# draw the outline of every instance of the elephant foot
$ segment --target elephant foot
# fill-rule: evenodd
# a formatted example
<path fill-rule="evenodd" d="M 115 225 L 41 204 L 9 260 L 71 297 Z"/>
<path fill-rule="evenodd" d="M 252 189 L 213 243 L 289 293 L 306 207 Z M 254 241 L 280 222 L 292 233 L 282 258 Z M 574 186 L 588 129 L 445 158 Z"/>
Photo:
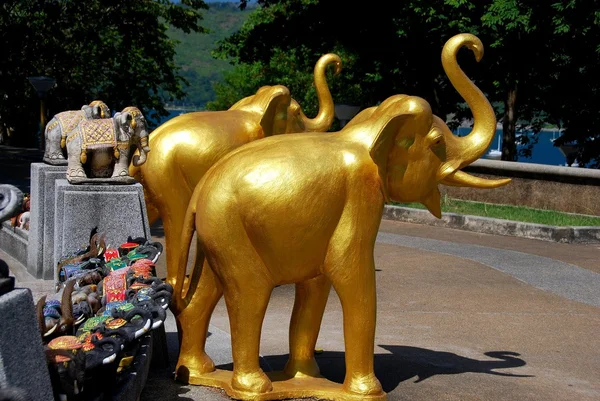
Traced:
<path fill-rule="evenodd" d="M 234 368 L 232 380 L 232 388 L 239 391 L 248 393 L 259 394 L 272 391 L 272 383 L 265 373 L 260 369 L 253 372 L 236 372 Z"/>
<path fill-rule="evenodd" d="M 381 385 L 379 381 L 376 377 L 374 373 L 364 376 L 353 376 L 347 377 L 342 388 L 346 391 L 364 396 L 377 395 L 383 394 L 383 390 Z"/>
<path fill-rule="evenodd" d="M 115 170 L 112 175 L 112 178 L 122 177 L 126 177 L 129 176 L 128 170 L 127 169 L 123 169 L 121 170 Z"/>
<path fill-rule="evenodd" d="M 185 383 L 193 382 L 194 378 L 198 378 L 204 374 L 215 371 L 215 366 L 213 360 L 205 353 L 198 355 L 180 355 L 176 368 L 176 380 Z"/>
<path fill-rule="evenodd" d="M 44 155 L 43 160 L 46 163 L 54 165 L 67 165 L 68 163 L 67 158 L 66 160 L 62 154 L 63 153 L 57 153 L 53 154 L 50 154 Z"/>
<path fill-rule="evenodd" d="M 83 178 L 87 177 L 84 170 L 80 167 L 75 167 L 77 168 L 69 168 L 67 171 L 67 178 Z"/>
<path fill-rule="evenodd" d="M 309 359 L 302 360 L 294 359 L 289 359 L 284 369 L 284 373 L 290 378 L 295 377 L 320 377 L 320 370 L 318 365 L 314 357 Z"/>

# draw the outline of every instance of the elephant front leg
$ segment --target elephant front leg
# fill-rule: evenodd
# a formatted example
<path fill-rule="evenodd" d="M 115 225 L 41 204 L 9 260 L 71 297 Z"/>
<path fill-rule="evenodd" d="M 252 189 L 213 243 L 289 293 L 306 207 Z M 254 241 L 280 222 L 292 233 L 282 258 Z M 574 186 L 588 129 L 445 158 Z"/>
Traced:
<path fill-rule="evenodd" d="M 73 147 L 68 150 L 68 156 L 67 179 L 79 178 L 83 178 L 87 177 L 80 159 L 81 152 L 80 147 Z"/>
<path fill-rule="evenodd" d="M 371 242 L 364 239 L 360 240 L 355 238 L 348 240 L 348 236 L 343 235 L 332 238 L 330 248 L 325 267 L 325 272 L 330 278 L 342 304 L 345 348 L 346 374 L 343 386 L 345 391 L 365 396 L 370 395 L 380 395 L 384 394 L 380 383 L 374 373 L 374 343 L 376 320 L 376 295 L 375 272 L 372 246 L 364 246 Z"/>
<path fill-rule="evenodd" d="M 59 126 L 55 127 L 45 131 L 45 149 L 44 160 L 52 164 L 66 164 L 67 160 L 64 158 L 63 151 L 61 145 L 62 135 L 62 131 Z M 48 126 L 53 122 L 52 119 Z"/>
<path fill-rule="evenodd" d="M 289 377 L 296 377 L 309 376 L 316 377 L 320 375 L 320 371 L 314 356 L 314 351 L 320 328 L 322 319 L 327 302 L 331 287 L 329 279 L 325 275 L 321 275 L 305 282 L 296 284 L 295 300 L 289 332 L 290 356 L 284 370 Z"/>
<path fill-rule="evenodd" d="M 129 153 L 129 147 L 121 144 L 119 144 L 116 151 L 114 156 L 119 156 L 115 163 L 112 178 L 119 177 L 129 177 L 129 160 L 130 162 Z"/>

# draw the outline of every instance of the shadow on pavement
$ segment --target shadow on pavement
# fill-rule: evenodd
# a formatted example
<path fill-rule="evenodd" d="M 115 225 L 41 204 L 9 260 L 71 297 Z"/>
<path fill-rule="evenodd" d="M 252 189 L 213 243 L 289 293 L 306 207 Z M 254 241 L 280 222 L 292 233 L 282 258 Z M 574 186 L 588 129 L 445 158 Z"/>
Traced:
<path fill-rule="evenodd" d="M 464 357 L 450 352 L 436 351 L 418 347 L 387 345 L 379 345 L 392 354 L 375 354 L 374 362 L 376 375 L 382 384 L 384 391 L 388 393 L 392 391 L 402 382 L 416 377 L 415 383 L 419 383 L 433 376 L 469 373 L 479 373 L 510 377 L 534 377 L 530 375 L 523 375 L 494 371 L 498 369 L 518 368 L 527 365 L 523 359 L 517 358 L 520 354 L 508 351 L 493 351 L 487 352 L 483 355 L 496 360 L 480 360 Z M 315 356 L 323 376 L 335 382 L 342 383 L 345 375 L 345 365 L 344 352 L 324 352 Z M 282 370 L 289 355 L 265 356 L 266 363 L 274 370 Z"/>

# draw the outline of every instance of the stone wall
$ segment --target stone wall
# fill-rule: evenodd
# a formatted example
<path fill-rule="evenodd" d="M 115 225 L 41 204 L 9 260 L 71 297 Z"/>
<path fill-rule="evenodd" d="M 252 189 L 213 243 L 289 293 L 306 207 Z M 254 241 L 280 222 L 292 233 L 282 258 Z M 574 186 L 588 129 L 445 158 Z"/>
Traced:
<path fill-rule="evenodd" d="M 493 179 L 502 178 L 511 178 L 512 182 L 505 186 L 493 189 L 478 189 L 441 186 L 441 192 L 452 198 L 492 203 L 525 206 L 536 208 L 557 210 L 567 212 L 600 216 L 600 170 L 569 167 L 550 166 L 546 165 L 480 159 L 462 170 L 476 176 Z"/>

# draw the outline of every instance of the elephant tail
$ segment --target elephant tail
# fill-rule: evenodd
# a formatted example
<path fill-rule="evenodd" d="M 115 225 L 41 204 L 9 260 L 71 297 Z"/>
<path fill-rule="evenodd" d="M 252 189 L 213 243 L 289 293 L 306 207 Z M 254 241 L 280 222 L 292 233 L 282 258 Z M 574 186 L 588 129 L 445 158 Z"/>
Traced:
<path fill-rule="evenodd" d="M 184 220 L 183 229 L 181 235 L 181 248 L 178 255 L 177 266 L 177 275 L 174 287 L 173 298 L 173 312 L 176 316 L 184 310 L 190 302 L 199 282 L 205 257 L 205 256 L 199 243 L 197 247 L 196 261 L 188 280 L 186 280 L 187 265 L 191 243 L 195 230 L 196 210 L 200 185 L 197 185 L 188 206 Z"/>

